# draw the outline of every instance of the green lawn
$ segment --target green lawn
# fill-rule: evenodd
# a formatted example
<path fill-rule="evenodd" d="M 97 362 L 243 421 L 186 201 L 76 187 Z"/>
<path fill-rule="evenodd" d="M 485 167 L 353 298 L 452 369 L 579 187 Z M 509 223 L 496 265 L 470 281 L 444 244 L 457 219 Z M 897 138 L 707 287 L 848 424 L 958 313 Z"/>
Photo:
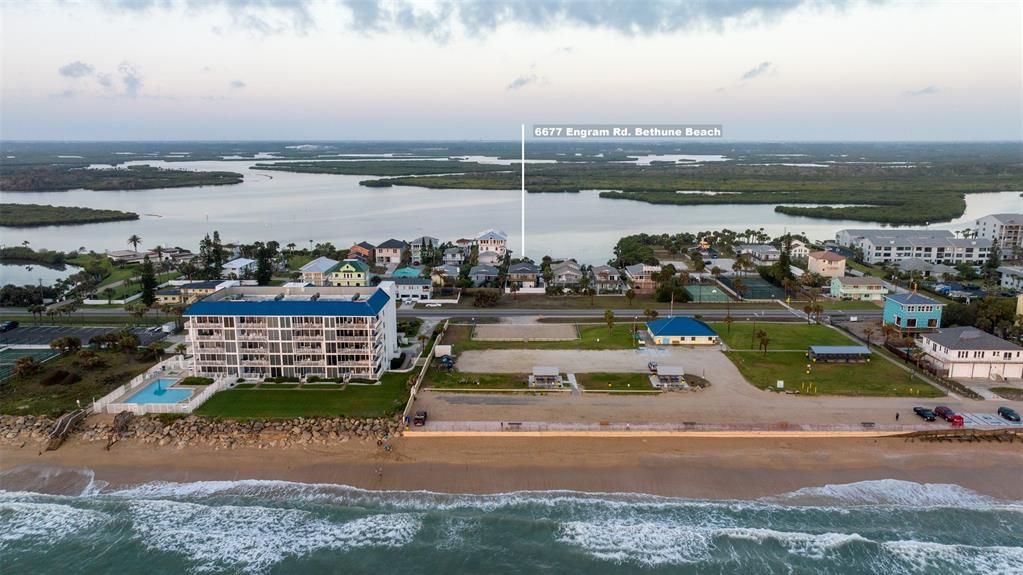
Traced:
<path fill-rule="evenodd" d="M 432 387 L 454 389 L 528 389 L 528 374 L 498 374 L 464 373 L 456 370 L 446 371 L 433 368 L 429 370 L 422 385 L 423 388 Z M 464 380 L 470 383 L 460 383 Z M 479 385 L 476 385 L 475 381 L 479 381 Z"/>
<path fill-rule="evenodd" d="M 1008 387 L 994 387 L 989 390 L 1006 399 L 1018 401 L 1023 401 L 1023 389 Z"/>
<path fill-rule="evenodd" d="M 785 390 L 799 390 L 803 393 L 852 396 L 884 396 L 941 397 L 944 393 L 915 377 L 885 359 L 877 357 L 866 363 L 811 364 L 810 375 L 805 372 L 809 361 L 803 353 L 795 352 L 760 353 L 753 351 L 725 353 L 750 383 L 762 389 L 775 388 L 777 380 L 785 381 Z"/>
<path fill-rule="evenodd" d="M 315 259 L 312 255 L 295 254 L 288 256 L 288 268 L 297 271 L 303 266 Z"/>
<path fill-rule="evenodd" d="M 96 353 L 107 363 L 105 367 L 89 369 L 80 366 L 77 354 L 70 354 L 45 362 L 40 373 L 27 377 L 12 377 L 0 386 L 0 413 L 13 414 L 56 415 L 76 408 L 76 400 L 80 400 L 83 406 L 90 405 L 93 399 L 98 399 L 127 382 L 153 365 L 155 361 L 139 361 L 132 355 L 119 352 L 100 351 Z M 79 376 L 80 380 L 70 384 L 48 382 L 59 370 Z"/>
<path fill-rule="evenodd" d="M 537 349 L 556 350 L 565 349 L 580 350 L 631 349 L 635 347 L 631 330 L 631 322 L 624 324 L 616 324 L 610 334 L 606 324 L 589 324 L 579 325 L 579 338 L 573 340 L 524 342 L 518 341 L 480 341 L 469 339 L 472 326 L 450 325 L 442 343 L 453 344 L 455 353 L 472 350 L 507 349 Z"/>
<path fill-rule="evenodd" d="M 592 301 L 588 296 L 571 295 L 553 296 L 526 294 L 518 295 L 504 294 L 496 307 L 501 308 L 531 309 L 546 310 L 593 309 L 634 310 L 635 315 L 643 319 L 643 312 L 645 308 L 666 309 L 670 306 L 670 302 L 658 302 L 650 295 L 637 295 L 630 304 L 629 300 L 623 296 L 617 295 L 595 296 Z M 724 309 L 728 307 L 741 308 L 741 303 L 710 302 L 696 303 L 675 303 L 675 310 Z M 473 308 L 473 297 L 464 295 L 458 304 L 445 304 L 444 308 Z M 417 304 L 417 308 L 421 307 L 425 304 Z"/>
<path fill-rule="evenodd" d="M 590 390 L 643 391 L 650 391 L 655 389 L 650 382 L 648 374 L 640 373 L 575 373 L 576 380 L 580 387 Z"/>
<path fill-rule="evenodd" d="M 253 418 L 276 418 L 344 416 L 362 418 L 390 416 L 402 410 L 408 398 L 407 380 L 410 374 L 396 373 L 386 373 L 382 379 L 381 384 L 372 386 L 350 385 L 344 390 L 338 389 L 275 389 L 269 385 L 254 389 L 234 389 L 218 392 L 196 411 L 197 415 L 236 419 Z"/>
<path fill-rule="evenodd" d="M 820 325 L 808 325 L 802 322 L 778 323 L 756 322 L 756 331 L 764 330 L 770 339 L 768 350 L 804 350 L 811 345 L 859 345 L 851 339 L 835 329 Z M 735 321 L 729 330 L 725 324 L 720 322 L 709 324 L 732 350 L 758 350 L 759 342 L 754 336 L 753 323 Z"/>
<path fill-rule="evenodd" d="M 113 295 L 108 299 L 123 299 L 134 295 L 141 292 L 141 283 L 134 282 L 130 284 L 122 284 L 113 288 Z M 180 273 L 176 271 L 164 273 L 157 275 L 157 282 L 161 284 L 179 277 Z M 97 292 L 98 299 L 107 299 L 107 294 L 103 293 L 105 288 L 100 288 Z"/>

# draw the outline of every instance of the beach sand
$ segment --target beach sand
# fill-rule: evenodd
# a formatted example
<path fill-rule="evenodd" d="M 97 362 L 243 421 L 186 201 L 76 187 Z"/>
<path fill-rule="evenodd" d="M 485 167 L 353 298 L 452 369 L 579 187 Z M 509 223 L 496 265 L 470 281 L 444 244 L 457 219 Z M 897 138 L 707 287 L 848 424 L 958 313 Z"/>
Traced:
<path fill-rule="evenodd" d="M 389 452 L 371 442 L 285 449 L 232 449 L 154 447 L 126 441 L 104 451 L 102 443 L 70 442 L 56 451 L 39 454 L 37 446 L 0 447 L 0 471 L 21 467 L 91 469 L 97 479 L 116 487 L 156 481 L 184 482 L 252 479 L 339 484 L 378 490 L 421 490 L 455 493 L 495 493 L 528 490 L 570 490 L 594 492 L 631 492 L 694 498 L 748 499 L 794 491 L 799 488 L 882 479 L 897 479 L 923 483 L 954 483 L 997 498 L 1023 500 L 1023 443 L 913 443 L 899 438 L 757 438 L 456 437 L 450 438 L 399 438 Z M 8 473 L 0 477 L 0 488 L 11 490 L 28 489 L 47 492 L 68 492 L 68 485 L 22 484 L 30 474 Z"/>

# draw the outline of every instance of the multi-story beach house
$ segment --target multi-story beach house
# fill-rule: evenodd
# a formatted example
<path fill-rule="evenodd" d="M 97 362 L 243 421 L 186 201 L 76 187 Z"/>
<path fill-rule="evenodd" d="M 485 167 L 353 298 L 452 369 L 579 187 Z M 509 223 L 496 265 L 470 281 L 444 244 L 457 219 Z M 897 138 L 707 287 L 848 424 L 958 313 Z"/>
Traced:
<path fill-rule="evenodd" d="M 336 260 L 323 256 L 321 256 L 309 262 L 300 268 L 302 281 L 318 286 L 324 286 L 329 285 L 329 276 L 332 270 L 336 268 L 340 262 Z"/>
<path fill-rule="evenodd" d="M 355 244 L 349 249 L 348 257 L 358 259 L 368 263 L 374 262 L 375 246 L 367 242 L 363 241 Z"/>
<path fill-rule="evenodd" d="M 402 260 L 409 246 L 403 241 L 395 239 L 390 239 L 378 245 L 375 249 L 375 260 L 378 265 L 386 265 L 390 263 L 400 263 Z"/>
<path fill-rule="evenodd" d="M 944 375 L 951 378 L 1018 379 L 1023 378 L 1023 348 L 976 328 L 968 326 L 942 329 L 932 333 L 928 333 L 920 335 L 920 347 L 926 355 L 926 361 Z"/>
<path fill-rule="evenodd" d="M 341 262 L 332 269 L 329 274 L 329 285 L 337 287 L 363 287 L 369 285 L 370 273 L 369 266 L 361 260 L 355 259 L 346 259 Z"/>
<path fill-rule="evenodd" d="M 539 285 L 540 268 L 535 264 L 528 262 L 520 262 L 509 266 L 507 278 L 510 285 L 514 284 L 517 288 L 533 288 Z"/>
<path fill-rule="evenodd" d="M 781 251 L 772 245 L 768 244 L 741 244 L 735 250 L 737 255 L 748 254 L 757 262 L 766 263 L 777 261 L 781 255 Z"/>
<path fill-rule="evenodd" d="M 422 236 L 411 241 L 410 244 L 411 260 L 414 265 L 418 265 L 422 262 L 424 254 L 430 250 L 439 247 L 441 241 L 437 238 L 426 236 Z"/>
<path fill-rule="evenodd" d="M 583 276 L 580 265 L 574 259 L 569 259 L 552 265 L 552 284 L 559 286 L 566 287 L 578 285 Z"/>
<path fill-rule="evenodd" d="M 1023 247 L 1023 214 L 992 214 L 976 220 L 975 234 L 977 238 L 989 239 L 997 243 L 1000 249 L 1004 251 L 1010 251 L 1014 248 Z"/>
<path fill-rule="evenodd" d="M 188 307 L 184 314 L 187 319 L 194 374 L 220 376 L 225 374 L 245 378 L 290 377 L 309 377 L 378 379 L 389 368 L 390 360 L 398 356 L 395 307 L 396 294 L 393 282 L 383 282 L 375 288 L 299 287 L 233 287 L 221 290 Z"/>
<path fill-rule="evenodd" d="M 236 286 L 240 283 L 235 280 L 205 280 L 207 281 L 191 282 L 184 283 L 179 286 L 180 291 L 181 301 L 186 304 L 192 303 L 216 292 L 231 287 Z"/>
<path fill-rule="evenodd" d="M 956 238 L 950 230 L 870 229 L 843 229 L 836 233 L 836 243 L 853 248 L 858 248 L 862 251 L 864 263 L 875 264 L 890 262 L 900 262 L 909 258 L 917 258 L 934 263 L 946 263 L 952 265 L 960 263 L 981 263 L 988 258 L 992 240 L 981 238 Z"/>
<path fill-rule="evenodd" d="M 247 258 L 236 258 L 224 264 L 222 272 L 224 277 L 231 279 L 238 279 L 249 278 L 255 273 L 257 265 L 257 261 Z"/>
<path fill-rule="evenodd" d="M 400 277 L 392 279 L 396 286 L 396 292 L 400 300 L 426 300 L 430 298 L 432 290 L 432 283 L 431 279 L 423 278 Z"/>
<path fill-rule="evenodd" d="M 481 264 L 472 267 L 470 270 L 468 275 L 474 286 L 479 286 L 497 279 L 499 275 L 499 271 L 495 266 Z"/>
<path fill-rule="evenodd" d="M 461 266 L 465 259 L 465 253 L 464 249 L 457 247 L 452 247 L 444 250 L 443 255 L 443 260 L 444 264 L 457 266 Z"/>
<path fill-rule="evenodd" d="M 807 257 L 808 272 L 817 274 L 823 277 L 830 278 L 841 277 L 845 275 L 846 263 L 846 257 L 831 251 L 815 251 L 809 253 Z"/>
<path fill-rule="evenodd" d="M 653 278 L 654 274 L 659 274 L 662 270 L 661 266 L 640 263 L 625 267 L 625 273 L 632 288 L 637 293 L 653 293 L 657 287 L 657 283 Z"/>
<path fill-rule="evenodd" d="M 598 265 L 590 268 L 591 286 L 600 293 L 621 291 L 623 285 L 620 272 L 613 267 L 606 265 Z"/>
<path fill-rule="evenodd" d="M 489 229 L 482 232 L 476 236 L 476 243 L 478 246 L 478 250 L 481 254 L 488 251 L 495 252 L 502 258 L 507 250 L 507 234 L 501 230 Z"/>
<path fill-rule="evenodd" d="M 790 247 L 790 258 L 802 260 L 807 258 L 811 252 L 809 248 L 803 241 L 796 239 L 792 239 Z"/>
<path fill-rule="evenodd" d="M 1015 266 L 1000 266 L 997 270 L 999 277 L 999 285 L 1003 288 L 1019 292 L 1023 291 L 1023 267 Z"/>
<path fill-rule="evenodd" d="M 883 311 L 883 324 L 895 327 L 901 334 L 905 335 L 936 330 L 940 326 L 942 312 L 944 305 L 930 298 L 912 292 L 886 295 Z"/>
<path fill-rule="evenodd" d="M 845 300 L 874 301 L 881 301 L 889 291 L 882 280 L 873 276 L 849 277 L 832 277 L 831 281 L 830 292 L 832 297 Z"/>

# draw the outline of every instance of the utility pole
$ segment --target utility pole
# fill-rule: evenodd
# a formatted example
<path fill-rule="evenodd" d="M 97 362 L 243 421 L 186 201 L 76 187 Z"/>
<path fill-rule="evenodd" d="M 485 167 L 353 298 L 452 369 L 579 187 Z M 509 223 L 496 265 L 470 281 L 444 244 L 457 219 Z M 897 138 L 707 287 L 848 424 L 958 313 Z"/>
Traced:
<path fill-rule="evenodd" d="M 521 184 L 521 252 L 520 258 L 526 258 L 525 219 L 525 201 L 526 197 L 525 184 L 525 124 L 521 124 L 521 130 L 520 134 L 521 142 L 521 162 L 520 166 L 521 172 L 520 180 Z"/>

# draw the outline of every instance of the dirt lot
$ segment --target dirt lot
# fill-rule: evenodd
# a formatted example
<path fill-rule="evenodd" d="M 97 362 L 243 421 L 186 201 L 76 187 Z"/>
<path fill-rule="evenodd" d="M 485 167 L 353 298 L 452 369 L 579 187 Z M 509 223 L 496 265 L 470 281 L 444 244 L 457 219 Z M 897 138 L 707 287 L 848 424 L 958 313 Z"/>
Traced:
<path fill-rule="evenodd" d="M 579 338 L 576 326 L 569 324 L 551 324 L 502 323 L 498 324 L 491 324 L 477 325 L 472 339 L 484 341 L 505 341 L 512 340 L 516 341 L 537 340 L 545 341 L 562 340 L 573 340 Z"/>
<path fill-rule="evenodd" d="M 571 373 L 616 372 L 647 372 L 650 360 L 663 365 L 681 365 L 689 372 L 699 375 L 703 372 L 715 374 L 715 377 L 731 379 L 745 384 L 735 366 L 718 349 L 660 348 L 641 348 L 634 350 L 501 350 L 467 351 L 459 355 L 458 370 L 465 372 L 492 373 L 517 373 L 528 372 L 535 365 L 558 366 L 562 371 Z"/>

